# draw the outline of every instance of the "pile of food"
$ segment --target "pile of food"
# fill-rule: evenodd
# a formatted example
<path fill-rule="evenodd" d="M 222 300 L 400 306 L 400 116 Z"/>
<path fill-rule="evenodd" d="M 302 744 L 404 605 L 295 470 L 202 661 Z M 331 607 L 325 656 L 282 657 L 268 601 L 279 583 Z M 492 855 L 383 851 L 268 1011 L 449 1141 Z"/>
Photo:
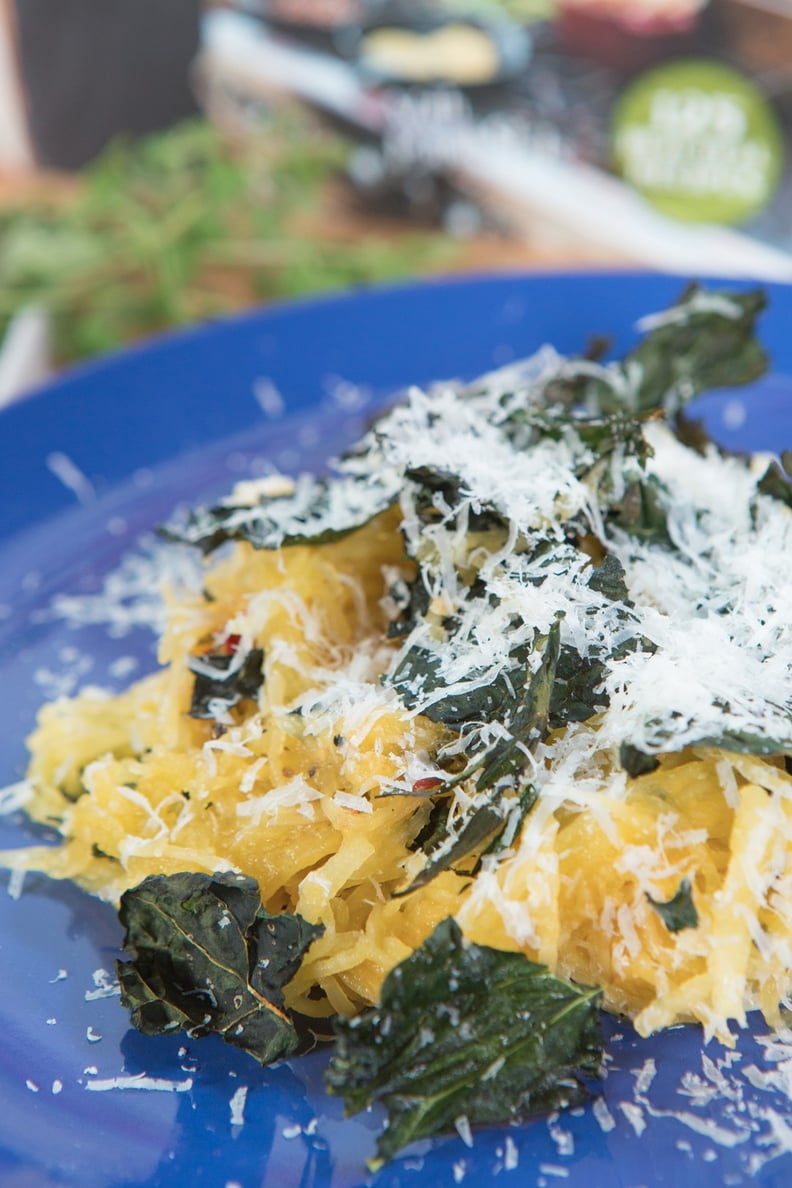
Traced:
<path fill-rule="evenodd" d="M 123 999 L 145 1031 L 218 1031 L 264 1061 L 289 1053 L 331 1025 L 338 1039 L 327 1082 L 355 1110 L 380 1097 L 391 1114 L 380 1154 L 465 1119 L 490 1123 L 577 1100 L 601 1062 L 598 1005 L 629 1015 L 642 1035 L 690 1019 L 724 1040 L 755 1006 L 776 1022 L 792 971 L 792 622 L 789 612 L 792 484 L 779 461 L 725 455 L 683 409 L 703 389 L 752 380 L 766 365 L 753 331 L 763 295 L 689 289 L 672 309 L 643 320 L 640 343 L 621 362 L 559 357 L 552 349 L 475 382 L 409 391 L 324 475 L 241 482 L 226 500 L 169 526 L 165 535 L 210 557 L 200 590 L 171 592 L 159 670 L 116 697 L 94 691 L 44 707 L 31 746 L 29 813 L 58 826 L 63 843 L 4 855 L 4 862 L 69 879 L 120 905 L 131 959 L 118 967 Z"/>

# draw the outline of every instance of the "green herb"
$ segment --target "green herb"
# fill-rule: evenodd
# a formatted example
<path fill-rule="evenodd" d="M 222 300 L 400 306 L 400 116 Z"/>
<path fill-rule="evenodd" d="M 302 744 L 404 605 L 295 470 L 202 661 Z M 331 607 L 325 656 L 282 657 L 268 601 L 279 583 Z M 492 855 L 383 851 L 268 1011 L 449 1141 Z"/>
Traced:
<path fill-rule="evenodd" d="M 191 700 L 189 715 L 195 719 L 214 720 L 217 716 L 213 703 L 221 703 L 224 709 L 230 708 L 247 698 L 255 698 L 263 681 L 262 666 L 264 658 L 263 648 L 252 648 L 239 666 L 232 670 L 236 656 L 225 652 L 211 653 L 192 658 L 187 664 L 196 675 Z M 207 668 L 213 672 L 211 676 L 206 673 Z"/>
<path fill-rule="evenodd" d="M 293 112 L 271 119 L 242 142 L 232 143 L 207 121 L 193 120 L 133 143 L 117 142 L 83 172 L 75 194 L 55 203 L 49 196 L 0 214 L 0 336 L 15 313 L 29 304 L 44 308 L 51 315 L 58 361 L 63 362 L 103 352 L 162 328 L 196 322 L 261 301 L 342 288 L 371 281 L 412 275 L 443 263 L 459 250 L 448 236 L 426 233 L 404 236 L 395 244 L 373 235 L 335 241 L 315 223 L 329 182 L 341 172 L 349 151 L 341 137 Z"/>
<path fill-rule="evenodd" d="M 438 800 L 424 830 L 419 834 L 411 849 L 421 848 L 429 857 L 427 864 L 406 889 L 392 894 L 394 898 L 402 897 L 426 885 L 439 874 L 446 870 L 454 869 L 456 864 L 481 847 L 489 837 L 491 841 L 468 874 L 473 877 L 481 867 L 481 858 L 486 854 L 498 856 L 506 850 L 502 837 L 515 813 L 513 836 L 517 833 L 525 818 L 537 799 L 536 789 L 530 784 L 524 787 L 518 796 L 510 795 L 510 789 L 491 789 L 453 823 L 449 824 L 451 802 L 447 799 Z"/>
<path fill-rule="evenodd" d="M 265 1064 L 295 1051 L 301 1042 L 295 1024 L 284 1007 L 283 988 L 294 976 L 309 945 L 323 933 L 323 927 L 309 924 L 296 914 L 271 916 L 263 909 L 256 881 L 236 873 L 152 875 L 122 896 L 119 917 L 126 930 L 125 945 L 133 959 L 117 963 L 122 1003 L 131 1011 L 133 1024 L 148 1036 L 183 1030 L 196 1037 L 217 1031 L 227 1043 L 243 1049 Z"/>
<path fill-rule="evenodd" d="M 557 441 L 568 440 L 572 432 L 585 448 L 572 468 L 577 477 L 583 477 L 593 466 L 611 456 L 618 449 L 622 459 L 634 458 L 642 468 L 651 452 L 644 435 L 645 417 L 636 417 L 617 410 L 604 414 L 591 415 L 583 412 L 577 405 L 568 403 L 571 395 L 568 379 L 552 377 L 543 390 L 541 406 L 516 406 L 503 420 L 502 427 L 507 439 L 519 450 L 529 449 L 544 438 Z"/>
<path fill-rule="evenodd" d="M 329 1092 L 343 1097 L 347 1113 L 356 1113 L 379 1100 L 388 1110 L 388 1125 L 377 1142 L 378 1165 L 411 1142 L 451 1131 L 456 1124 L 498 1124 L 579 1103 L 588 1095 L 581 1078 L 597 1076 L 603 1056 L 598 1007 L 601 992 L 567 983 L 521 955 L 464 942 L 458 925 L 450 918 L 439 925 L 422 946 L 386 976 L 379 1005 L 350 1020 L 336 1021 L 337 1045 L 325 1079 Z"/>
<path fill-rule="evenodd" d="M 605 660 L 617 660 L 635 649 L 653 650 L 653 644 L 642 636 L 634 635 L 627 638 L 611 651 L 595 648 L 591 656 L 583 656 L 567 643 L 561 646 L 550 700 L 550 725 L 553 730 L 571 723 L 585 721 L 608 706 L 609 700 L 603 688 L 606 671 Z M 633 604 L 629 597 L 622 563 L 612 554 L 607 554 L 600 565 L 590 567 L 586 583 L 590 589 L 623 608 L 617 615 L 625 626 L 629 625 Z"/>
<path fill-rule="evenodd" d="M 560 622 L 555 620 L 544 643 L 539 666 L 531 676 L 520 703 L 502 722 L 507 735 L 486 748 L 474 761 L 481 769 L 476 781 L 476 789 L 480 791 L 522 771 L 528 762 L 526 752 L 530 752 L 546 737 L 549 726 L 550 703 L 560 647 Z"/>
<path fill-rule="evenodd" d="M 655 900 L 647 893 L 647 899 L 660 916 L 669 932 L 674 933 L 689 928 L 697 928 L 699 921 L 698 914 L 693 902 L 691 886 L 689 879 L 685 878 L 680 883 L 678 890 L 668 902 L 659 902 Z"/>
<path fill-rule="evenodd" d="M 632 606 L 628 592 L 624 567 L 620 560 L 614 554 L 607 554 L 599 565 L 593 566 L 587 583 L 589 588 L 603 595 L 613 602 L 621 602 L 628 606 Z"/>
<path fill-rule="evenodd" d="M 714 388 L 741 385 L 759 378 L 767 368 L 767 355 L 756 337 L 756 322 L 767 301 L 763 290 L 739 291 L 708 290 L 694 284 L 688 287 L 673 307 L 643 320 L 647 330 L 640 343 L 619 362 L 600 367 L 570 362 L 565 381 L 554 381 L 554 396 L 565 404 L 597 409 L 601 414 L 626 413 L 634 416 L 660 409 L 675 418 L 695 395 Z"/>
<path fill-rule="evenodd" d="M 423 843 L 424 852 L 430 854 L 429 861 L 407 888 L 394 894 L 394 898 L 406 896 L 426 885 L 442 872 L 451 869 L 460 861 L 483 844 L 492 834 L 504 830 L 507 818 L 503 798 L 498 792 L 490 792 L 488 796 L 480 798 L 471 809 L 452 825 L 449 825 L 450 801 L 440 801 L 441 811 L 433 817 L 431 831 Z"/>

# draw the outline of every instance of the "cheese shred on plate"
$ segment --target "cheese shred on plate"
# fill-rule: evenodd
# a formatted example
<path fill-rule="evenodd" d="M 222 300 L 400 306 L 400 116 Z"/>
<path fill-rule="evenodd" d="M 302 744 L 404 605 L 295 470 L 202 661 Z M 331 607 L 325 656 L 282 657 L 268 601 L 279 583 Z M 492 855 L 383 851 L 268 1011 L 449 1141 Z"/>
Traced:
<path fill-rule="evenodd" d="M 58 825 L 62 843 L 3 855 L 5 863 L 71 879 L 111 902 L 152 873 L 236 871 L 256 878 L 268 913 L 293 912 L 323 927 L 286 990 L 287 1007 L 309 1015 L 352 1014 L 377 1001 L 384 977 L 451 915 L 471 942 L 524 953 L 565 978 L 602 988 L 606 1007 L 629 1015 L 642 1035 L 690 1019 L 722 1038 L 754 1007 L 775 1021 L 792 974 L 792 648 L 790 484 L 776 463 L 729 456 L 693 435 L 682 404 L 701 387 L 695 367 L 715 369 L 723 351 L 698 364 L 695 343 L 714 332 L 743 341 L 749 296 L 695 292 L 649 324 L 643 343 L 618 365 L 560 358 L 552 349 L 468 385 L 450 383 L 407 393 L 324 476 L 246 482 L 216 507 L 198 509 L 166 531 L 173 540 L 200 548 L 208 558 L 200 590 L 166 594 L 168 622 L 159 647 L 160 670 L 116 696 L 93 690 L 45 706 L 30 741 L 30 815 Z"/>

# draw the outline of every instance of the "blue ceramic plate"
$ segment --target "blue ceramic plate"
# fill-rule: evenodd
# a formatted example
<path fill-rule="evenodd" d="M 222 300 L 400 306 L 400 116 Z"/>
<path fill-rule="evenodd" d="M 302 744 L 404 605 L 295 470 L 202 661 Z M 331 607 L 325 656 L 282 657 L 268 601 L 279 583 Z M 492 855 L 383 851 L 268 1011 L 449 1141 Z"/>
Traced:
<path fill-rule="evenodd" d="M 112 984 L 121 931 L 112 910 L 72 887 L 28 875 L 20 898 L 0 893 L 0 1184 L 93 1188 L 210 1186 L 336 1188 L 430 1185 L 568 1185 L 575 1188 L 792 1183 L 792 1046 L 769 1040 L 761 1020 L 741 1035 L 735 1051 L 703 1044 L 700 1030 L 682 1027 L 645 1041 L 619 1020 L 607 1020 L 608 1072 L 599 1098 L 583 1110 L 513 1128 L 478 1132 L 469 1148 L 456 1136 L 410 1148 L 373 1178 L 365 1171 L 381 1118 L 375 1113 L 345 1121 L 340 1104 L 322 1093 L 324 1057 L 316 1054 L 264 1070 L 217 1040 L 148 1039 L 131 1031 Z M 479 373 L 551 342 L 563 352 L 581 350 L 592 332 L 611 334 L 620 348 L 629 343 L 635 318 L 669 303 L 681 289 L 679 279 L 655 276 L 564 276 L 494 278 L 432 283 L 279 308 L 171 337 L 76 372 L 0 416 L 0 786 L 19 780 L 25 769 L 24 738 L 44 697 L 88 682 L 116 687 L 154 665 L 151 634 L 142 626 L 118 636 L 97 625 L 74 626 L 52 612 L 57 597 L 94 593 L 139 539 L 181 502 L 210 497 L 270 463 L 287 470 L 318 466 L 352 436 L 375 405 L 407 383 Z M 698 405 L 716 438 L 731 446 L 775 449 L 792 443 L 792 289 L 774 287 L 762 330 L 774 360 L 772 373 L 748 392 L 709 396 Z M 0 821 L 0 846 L 25 844 L 39 835 L 17 814 Z"/>

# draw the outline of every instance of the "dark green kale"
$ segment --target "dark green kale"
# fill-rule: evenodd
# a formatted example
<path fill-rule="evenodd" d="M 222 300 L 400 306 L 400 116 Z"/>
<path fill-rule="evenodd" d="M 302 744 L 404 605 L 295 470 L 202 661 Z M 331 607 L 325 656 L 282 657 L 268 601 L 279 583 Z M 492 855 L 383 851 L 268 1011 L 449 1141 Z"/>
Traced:
<path fill-rule="evenodd" d="M 642 479 L 634 481 L 628 484 L 619 503 L 612 506 L 608 518 L 609 523 L 617 526 L 629 535 L 643 542 L 650 542 L 668 547 L 673 546 L 667 524 L 667 516 L 662 500 L 663 486 L 654 475 L 649 475 Z"/>
<path fill-rule="evenodd" d="M 550 703 L 550 723 L 552 728 L 559 728 L 569 723 L 586 721 L 596 713 L 608 707 L 608 699 L 602 688 L 606 672 L 603 659 L 583 657 L 572 646 L 564 645 L 560 651 Z"/>
<path fill-rule="evenodd" d="M 510 653 L 511 667 L 502 669 L 489 683 L 478 684 L 462 693 L 443 696 L 422 707 L 423 715 L 458 732 L 467 724 L 490 722 L 501 718 L 517 707 L 529 676 L 533 641 L 519 643 Z M 443 670 L 453 656 L 458 642 L 452 632 L 436 651 L 418 643 L 408 650 L 393 672 L 383 677 L 383 683 L 395 689 L 404 705 L 412 709 L 422 703 L 427 696 L 444 688 Z M 472 669 L 465 679 L 475 683 L 486 675 L 486 669 Z"/>
<path fill-rule="evenodd" d="M 680 883 L 678 890 L 668 902 L 659 902 L 655 900 L 647 893 L 648 901 L 661 917 L 668 931 L 674 933 L 689 928 L 697 928 L 699 921 L 698 914 L 693 902 L 691 885 L 689 879 L 685 878 Z"/>
<path fill-rule="evenodd" d="M 613 554 L 608 553 L 599 565 L 593 566 L 587 582 L 589 588 L 602 595 L 614 602 L 621 602 L 630 608 L 633 604 L 629 598 L 624 567 L 620 560 Z"/>
<path fill-rule="evenodd" d="M 633 745 L 625 742 L 620 745 L 619 756 L 620 764 L 630 777 L 636 778 L 642 775 L 651 773 L 659 767 L 659 759 L 653 755 L 645 753 Z"/>
<path fill-rule="evenodd" d="M 388 638 L 400 638 L 408 635 L 425 616 L 429 608 L 431 597 L 427 587 L 423 570 L 422 569 L 411 582 L 400 581 L 390 587 L 388 593 L 398 613 L 396 618 L 389 622 L 387 632 Z"/>
<path fill-rule="evenodd" d="M 782 502 L 792 509 L 792 450 L 784 450 L 780 456 L 781 466 L 776 462 L 771 462 L 757 487 L 758 491 Z"/>
<path fill-rule="evenodd" d="M 620 659 L 628 652 L 639 648 L 652 649 L 653 645 L 643 637 L 634 636 L 624 641 L 610 653 L 604 650 L 590 656 L 583 656 L 568 644 L 561 645 L 550 702 L 550 729 L 558 729 L 571 722 L 585 721 L 608 706 L 609 702 L 602 685 L 606 674 L 606 660 Z M 633 607 L 626 584 L 624 567 L 615 555 L 607 554 L 601 563 L 590 568 L 586 583 L 590 589 L 624 608 L 617 613 L 626 626 L 630 621 L 630 612 Z"/>
<path fill-rule="evenodd" d="M 645 417 L 637 417 L 617 411 L 604 415 L 589 415 L 577 409 L 551 403 L 549 407 L 519 406 L 511 411 L 502 421 L 502 431 L 515 448 L 521 450 L 529 449 L 543 439 L 560 441 L 568 438 L 572 430 L 588 452 L 581 452 L 580 461 L 572 466 L 576 477 L 582 477 L 597 463 L 611 455 L 618 448 L 623 459 L 635 458 L 642 467 L 652 453 L 644 435 Z"/>
<path fill-rule="evenodd" d="M 231 668 L 236 658 L 233 653 L 215 652 L 191 658 L 188 664 L 195 677 L 189 713 L 191 717 L 203 720 L 216 720 L 217 702 L 225 709 L 231 708 L 244 699 L 256 697 L 263 681 L 262 667 L 264 656 L 263 648 L 252 648 L 237 669 Z M 205 669 L 210 669 L 213 675 L 209 675 Z"/>
<path fill-rule="evenodd" d="M 515 828 L 508 831 L 511 838 L 518 835 L 526 818 L 538 799 L 538 793 L 536 787 L 531 783 L 526 783 L 519 792 L 517 798 L 510 803 L 507 823 L 511 821 L 512 814 L 516 814 Z M 483 858 L 489 855 L 499 856 L 508 848 L 506 830 L 502 828 L 498 830 L 490 843 L 482 853 L 481 857 L 476 864 L 473 871 L 474 876 L 481 868 Z"/>
<path fill-rule="evenodd" d="M 340 539 L 362 527 L 393 504 L 398 494 L 394 486 L 345 476 L 336 478 L 322 478 L 299 482 L 292 494 L 263 497 L 255 505 L 235 504 L 230 500 L 213 507 L 192 509 L 184 523 L 164 526 L 158 531 L 166 540 L 196 546 L 207 556 L 228 541 L 246 541 L 255 549 L 272 550 L 284 546 L 307 544 L 319 545 Z"/>
<path fill-rule="evenodd" d="M 124 945 L 132 960 L 117 962 L 122 1004 L 131 1011 L 133 1024 L 148 1036 L 184 1030 L 196 1038 L 217 1031 L 228 1044 L 244 1049 L 264 1065 L 296 1051 L 301 1041 L 295 1024 L 284 1007 L 283 987 L 293 978 L 309 945 L 323 933 L 323 926 L 310 925 L 298 915 L 270 915 L 263 909 L 257 883 L 251 878 L 231 873 L 210 874 L 188 873 L 151 876 L 122 895 L 119 917 L 126 930 Z"/>
<path fill-rule="evenodd" d="M 421 946 L 384 979 L 380 1005 L 351 1020 L 336 1020 L 337 1045 L 325 1078 L 329 1092 L 343 1097 L 347 1113 L 357 1113 L 378 1100 L 387 1108 L 388 1122 L 377 1143 L 378 1166 L 412 1141 L 452 1131 L 455 1125 L 500 1124 L 576 1104 L 589 1096 L 582 1078 L 598 1076 L 604 1051 L 598 1009 L 601 992 L 561 980 L 522 955 L 464 942 L 458 924 L 447 918 Z"/>
<path fill-rule="evenodd" d="M 686 739 L 686 746 L 716 748 L 741 754 L 781 757 L 792 754 L 792 713 L 788 704 L 783 707 L 786 716 L 785 729 L 771 726 L 767 721 L 756 721 L 754 728 L 738 729 L 725 724 L 723 729 Z M 650 737 L 652 754 L 645 753 L 627 744 L 622 744 L 620 755 L 622 765 L 630 775 L 639 775 L 656 768 L 658 761 L 651 756 L 655 754 L 671 753 L 676 750 L 674 729 L 667 726 L 655 727 Z M 712 703 L 712 708 L 728 711 L 728 704 L 719 705 L 716 698 Z"/>
<path fill-rule="evenodd" d="M 615 484 L 609 462 L 615 459 L 621 472 L 630 458 L 643 470 L 653 452 L 644 434 L 646 420 L 656 416 L 655 412 L 638 417 L 615 411 L 607 415 L 583 416 L 563 407 L 547 409 L 517 409 L 505 423 L 506 431 L 516 448 L 529 449 L 544 436 L 558 441 L 574 432 L 586 449 L 571 469 L 577 478 L 595 477 L 599 500 L 608 522 L 616 524 L 629 534 L 667 545 L 671 544 L 661 498 L 662 486 L 652 474 L 630 481 L 624 491 L 621 482 Z"/>
<path fill-rule="evenodd" d="M 767 369 L 767 355 L 756 337 L 756 322 L 767 301 L 763 290 L 728 291 L 708 290 L 695 284 L 688 286 L 674 306 L 644 320 L 646 332 L 638 345 L 619 361 L 602 367 L 587 359 L 572 359 L 548 383 L 543 394 L 544 405 L 569 410 L 586 408 L 606 417 L 616 413 L 637 416 L 661 409 L 675 420 L 689 401 L 702 391 L 745 384 L 759 378 Z"/>
<path fill-rule="evenodd" d="M 507 735 L 487 746 L 472 762 L 480 768 L 476 783 L 476 790 L 481 791 L 507 779 L 518 777 L 528 763 L 527 753 L 531 752 L 547 736 L 549 725 L 550 703 L 560 651 L 560 622 L 555 620 L 542 647 L 541 662 L 518 699 L 501 721 Z"/>
<path fill-rule="evenodd" d="M 410 848 L 423 850 L 428 856 L 427 864 L 405 890 L 393 893 L 394 898 L 402 897 L 426 885 L 443 871 L 452 869 L 491 837 L 490 842 L 472 868 L 464 873 L 474 876 L 481 867 L 481 858 L 486 854 L 498 855 L 504 851 L 503 835 L 513 813 L 517 813 L 515 835 L 538 797 L 534 785 L 527 784 L 516 797 L 499 788 L 490 789 L 453 825 L 449 824 L 451 801 L 448 797 L 437 799 L 426 826 L 418 835 Z"/>
<path fill-rule="evenodd" d="M 439 798 L 430 817 L 427 830 L 418 835 L 428 862 L 408 887 L 396 895 L 406 895 L 425 885 L 442 872 L 451 869 L 490 838 L 490 852 L 497 853 L 497 842 L 516 808 L 523 820 L 536 798 L 534 788 L 522 785 L 522 774 L 535 747 L 546 737 L 549 723 L 550 701 L 559 654 L 560 627 L 557 620 L 544 642 L 540 664 L 522 689 L 512 689 L 511 700 L 499 719 L 504 730 L 494 742 L 482 743 L 480 733 L 474 732 L 469 744 L 468 765 L 460 772 L 427 792 Z M 464 810 L 451 819 L 451 793 L 458 784 L 475 778 L 475 794 L 467 801 Z"/>
<path fill-rule="evenodd" d="M 634 411 L 642 412 L 661 407 L 673 417 L 697 394 L 712 389 L 746 384 L 760 377 L 767 370 L 768 360 L 764 349 L 756 337 L 756 320 L 767 304 L 764 290 L 736 291 L 707 290 L 693 283 L 685 291 L 676 306 L 661 315 L 639 344 L 622 362 L 623 372 L 638 368 L 640 377 Z"/>
<path fill-rule="evenodd" d="M 449 822 L 451 800 L 447 798 L 441 799 L 435 807 L 438 811 L 433 815 L 430 832 L 425 836 L 422 847 L 429 857 L 425 866 L 407 888 L 394 894 L 394 898 L 402 897 L 426 885 L 442 872 L 451 869 L 484 843 L 492 834 L 501 834 L 507 822 L 510 805 L 500 792 L 490 791 L 486 797 L 481 798 L 471 810 L 452 826 Z"/>
<path fill-rule="evenodd" d="M 426 525 L 440 521 L 455 513 L 465 497 L 463 481 L 451 470 L 441 470 L 428 467 L 414 467 L 405 470 L 404 477 L 413 485 L 415 510 L 420 521 Z M 476 510 L 470 509 L 468 515 L 468 527 L 471 532 L 486 532 L 496 529 L 504 530 L 509 526 L 501 513 L 490 504 Z"/>

